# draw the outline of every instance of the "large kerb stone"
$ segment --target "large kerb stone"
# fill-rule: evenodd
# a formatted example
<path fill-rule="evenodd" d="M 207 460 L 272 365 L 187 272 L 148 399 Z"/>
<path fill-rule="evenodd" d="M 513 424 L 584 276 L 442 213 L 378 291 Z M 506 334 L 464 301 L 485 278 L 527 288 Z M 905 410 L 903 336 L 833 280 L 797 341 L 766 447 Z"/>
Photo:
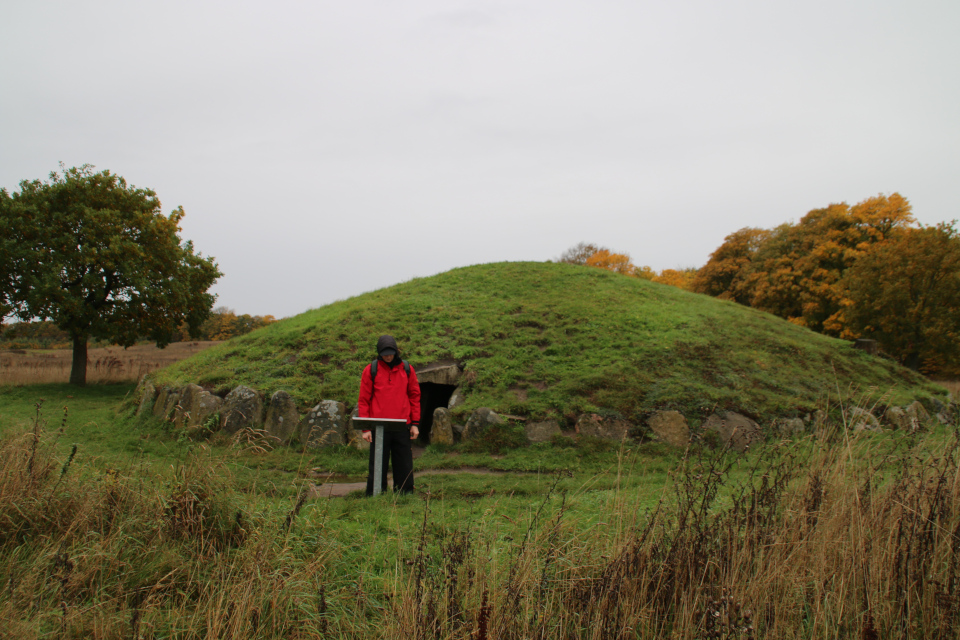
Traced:
<path fill-rule="evenodd" d="M 576 424 L 576 432 L 581 435 L 600 438 L 608 440 L 620 441 L 627 437 L 634 425 L 627 421 L 616 417 L 605 417 L 595 413 L 581 415 Z"/>
<path fill-rule="evenodd" d="M 163 420 L 169 419 L 176 406 L 179 395 L 178 390 L 166 387 L 162 387 L 158 393 L 153 406 L 152 415 Z"/>
<path fill-rule="evenodd" d="M 458 386 L 452 393 L 448 402 L 447 409 L 453 409 L 465 403 L 465 399 L 462 388 Z"/>
<path fill-rule="evenodd" d="M 178 389 L 169 389 L 166 394 L 158 394 L 158 405 L 162 397 L 164 400 L 161 411 L 160 416 L 164 421 L 170 421 L 174 420 L 179 403 L 180 393 Z M 156 415 L 156 404 L 154 412 Z"/>
<path fill-rule="evenodd" d="M 310 448 L 317 448 L 346 444 L 346 407 L 343 403 L 332 400 L 324 400 L 314 407 L 301 419 L 298 438 L 301 444 Z"/>
<path fill-rule="evenodd" d="M 806 426 L 803 420 L 799 418 L 780 418 L 774 420 L 771 426 L 773 431 L 788 437 L 806 432 Z"/>
<path fill-rule="evenodd" d="M 503 421 L 499 415 L 491 409 L 487 407 L 480 407 L 473 412 L 467 422 L 462 436 L 464 440 L 470 440 L 482 437 L 492 425 L 501 424 Z"/>
<path fill-rule="evenodd" d="M 723 443 L 738 451 L 744 451 L 751 444 L 761 439 L 762 431 L 757 423 L 743 415 L 727 411 L 720 415 L 713 414 L 707 418 L 702 427 L 705 432 L 715 432 Z"/>
<path fill-rule="evenodd" d="M 886 422 L 894 429 L 901 430 L 910 430 L 910 421 L 902 407 L 894 406 L 890 406 L 885 410 L 883 417 Z"/>
<path fill-rule="evenodd" d="M 655 411 L 646 422 L 658 440 L 674 447 L 685 448 L 690 442 L 690 430 L 686 419 L 680 412 L 672 411 Z"/>
<path fill-rule="evenodd" d="M 136 411 L 136 415 L 141 415 L 146 411 L 152 409 L 157 395 L 157 390 L 151 381 L 144 378 L 139 385 L 139 392 L 140 400 Z"/>
<path fill-rule="evenodd" d="M 242 385 L 232 390 L 224 399 L 221 409 L 221 429 L 227 433 L 232 434 L 246 428 L 260 429 L 263 423 L 263 396 L 260 392 Z"/>
<path fill-rule="evenodd" d="M 929 426 L 930 420 L 930 415 L 920 401 L 915 401 L 904 409 L 906 416 L 909 421 L 909 426 L 911 431 L 916 431 L 924 429 Z"/>
<path fill-rule="evenodd" d="M 868 410 L 861 407 L 853 407 L 850 412 L 850 416 L 849 423 L 854 431 L 867 431 L 878 432 L 882 430 L 879 420 Z"/>
<path fill-rule="evenodd" d="M 201 393 L 205 393 L 204 389 L 198 385 L 194 384 L 187 384 L 179 390 L 179 398 L 173 420 L 177 427 L 184 427 L 194 422 L 191 418 L 192 414 L 191 409 L 191 405 Z"/>
<path fill-rule="evenodd" d="M 193 430 L 205 426 L 218 412 L 223 401 L 217 396 L 194 384 L 189 384 L 178 390 L 178 399 L 172 418 L 177 427 Z M 211 431 L 216 431 L 220 426 L 219 422 L 213 425 L 209 425 Z"/>
<path fill-rule="evenodd" d="M 278 390 L 271 397 L 266 409 L 264 424 L 264 430 L 270 435 L 277 438 L 283 444 L 288 444 L 296 434 L 299 426 L 300 416 L 294 400 L 287 391 Z"/>
<path fill-rule="evenodd" d="M 214 416 L 218 413 L 223 402 L 223 399 L 216 395 L 207 391 L 204 391 L 196 396 L 190 408 L 191 414 L 191 426 L 199 427 L 204 425 Z M 219 427 L 219 421 L 213 426 L 214 430 Z"/>
<path fill-rule="evenodd" d="M 535 443 L 546 442 L 550 441 L 553 437 L 561 434 L 561 430 L 558 423 L 554 420 L 545 420 L 547 421 L 530 422 L 525 425 L 525 434 L 528 440 Z"/>
<path fill-rule="evenodd" d="M 453 445 L 454 441 L 452 417 L 449 410 L 443 407 L 439 407 L 434 410 L 432 418 L 432 424 L 430 434 L 430 444 L 449 445 Z"/>

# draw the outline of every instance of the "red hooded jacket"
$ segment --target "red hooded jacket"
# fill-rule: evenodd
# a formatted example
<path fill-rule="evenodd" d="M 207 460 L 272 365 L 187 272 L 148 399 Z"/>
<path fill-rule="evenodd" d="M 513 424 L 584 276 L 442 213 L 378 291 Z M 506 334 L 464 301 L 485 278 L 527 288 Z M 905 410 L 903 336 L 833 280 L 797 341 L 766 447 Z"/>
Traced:
<path fill-rule="evenodd" d="M 359 417 L 406 419 L 408 425 L 420 421 L 420 390 L 416 374 L 412 366 L 408 377 L 403 362 L 396 358 L 397 365 L 392 367 L 381 359 L 378 363 L 376 381 L 370 380 L 371 365 L 367 365 L 362 374 L 358 403 Z"/>

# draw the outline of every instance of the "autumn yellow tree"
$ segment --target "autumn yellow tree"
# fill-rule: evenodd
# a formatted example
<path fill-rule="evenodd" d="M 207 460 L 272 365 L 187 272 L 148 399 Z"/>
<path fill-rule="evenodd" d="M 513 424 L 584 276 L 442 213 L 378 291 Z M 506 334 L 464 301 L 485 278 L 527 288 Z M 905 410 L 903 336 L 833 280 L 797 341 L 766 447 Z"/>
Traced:
<path fill-rule="evenodd" d="M 198 338 L 204 340 L 222 341 L 245 334 L 259 328 L 276 322 L 276 318 L 272 315 L 258 316 L 252 316 L 248 314 L 237 315 L 235 311 L 225 306 L 214 308 L 209 317 L 202 326 Z M 186 328 L 182 326 L 180 340 L 187 340 Z"/>
<path fill-rule="evenodd" d="M 589 243 L 580 242 L 560 255 L 559 261 L 569 263 L 600 268 L 627 275 L 633 275 L 636 268 L 632 263 L 628 254 L 615 253 L 608 248 Z"/>
<path fill-rule="evenodd" d="M 856 336 L 876 339 L 882 349 L 910 368 L 936 370 L 960 356 L 960 238 L 954 224 L 942 223 L 936 226 L 908 229 L 872 247 L 846 272 L 841 283 L 843 298 L 843 321 L 848 330 Z"/>
<path fill-rule="evenodd" d="M 637 278 L 651 281 L 655 280 L 658 276 L 657 272 L 648 266 L 639 266 L 634 269 L 632 276 Z"/>
<path fill-rule="evenodd" d="M 842 295 L 839 283 L 845 271 L 873 246 L 900 233 L 914 222 L 910 206 L 906 199 L 895 193 L 889 196 L 880 195 L 863 201 L 852 207 L 844 203 L 810 211 L 796 224 L 784 224 L 772 230 L 744 229 L 730 235 L 700 271 L 693 284 L 696 291 L 737 301 L 772 313 L 806 327 L 833 335 L 843 335 Z"/>
<path fill-rule="evenodd" d="M 635 272 L 635 267 L 631 262 L 629 255 L 625 254 L 613 253 L 606 249 L 600 249 L 591 255 L 586 261 L 586 266 L 596 267 L 619 273 L 626 275 L 631 275 Z"/>
<path fill-rule="evenodd" d="M 640 279 L 648 280 L 681 288 L 692 291 L 697 269 L 693 268 L 677 269 L 665 269 L 658 273 L 649 266 L 634 266 L 628 253 L 616 253 L 605 247 L 581 242 L 564 252 L 558 261 L 600 268 Z"/>
<path fill-rule="evenodd" d="M 696 276 L 698 270 L 694 268 L 686 268 L 682 269 L 663 269 L 660 274 L 654 277 L 653 281 L 691 291 L 693 290 L 693 282 Z"/>
<path fill-rule="evenodd" d="M 754 269 L 753 261 L 759 248 L 770 235 L 771 231 L 755 228 L 743 228 L 727 236 L 721 246 L 712 253 L 707 263 L 699 269 L 692 282 L 692 291 L 734 301 L 749 306 L 753 298 L 753 289 L 751 279 Z"/>
<path fill-rule="evenodd" d="M 803 326 L 832 335 L 842 335 L 844 330 L 841 313 L 842 292 L 839 283 L 845 271 L 873 246 L 901 232 L 914 222 L 910 205 L 902 196 L 896 193 L 889 196 L 877 196 L 863 201 L 852 207 L 843 203 L 811 211 L 796 225 L 785 225 L 779 228 L 757 252 L 757 276 L 752 281 L 754 292 L 752 306 L 777 314 Z"/>

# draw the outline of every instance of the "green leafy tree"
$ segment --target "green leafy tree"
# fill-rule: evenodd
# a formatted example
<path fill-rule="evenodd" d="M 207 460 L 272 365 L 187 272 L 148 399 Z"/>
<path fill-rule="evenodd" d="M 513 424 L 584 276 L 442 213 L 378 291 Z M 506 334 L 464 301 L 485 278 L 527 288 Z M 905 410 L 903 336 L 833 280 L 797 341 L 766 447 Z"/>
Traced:
<path fill-rule="evenodd" d="M 146 337 L 162 348 L 176 337 L 184 322 L 195 335 L 213 307 L 215 296 L 206 292 L 222 274 L 212 258 L 195 253 L 191 242 L 181 242 L 179 221 L 185 216 L 181 207 L 164 217 L 155 191 L 128 186 L 123 178 L 107 171 L 95 172 L 90 165 L 67 169 L 50 174 L 50 181 L 21 181 L 19 193 L 0 192 L 0 305 L 5 312 L 23 319 L 50 319 L 69 334 L 74 348 L 70 383 L 85 385 L 88 339 L 104 339 L 126 347 Z"/>
<path fill-rule="evenodd" d="M 917 369 L 924 365 L 927 369 L 936 370 L 960 355 L 960 237 L 953 224 L 940 223 L 936 226 L 909 229 L 874 247 L 860 258 L 845 274 L 842 282 L 844 298 L 843 321 L 851 331 L 863 337 L 876 339 L 880 347 L 910 368 Z"/>
<path fill-rule="evenodd" d="M 6 189 L 0 189 L 0 323 L 4 323 L 9 316 L 13 315 L 14 309 L 9 296 L 15 282 L 14 273 L 13 252 L 17 240 L 9 234 L 8 210 L 12 216 L 12 199 Z"/>

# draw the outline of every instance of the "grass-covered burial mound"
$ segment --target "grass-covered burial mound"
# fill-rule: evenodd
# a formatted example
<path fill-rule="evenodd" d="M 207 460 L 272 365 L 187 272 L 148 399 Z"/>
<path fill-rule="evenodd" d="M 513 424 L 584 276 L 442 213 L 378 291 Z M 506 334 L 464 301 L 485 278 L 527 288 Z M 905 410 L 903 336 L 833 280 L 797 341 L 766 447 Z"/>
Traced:
<path fill-rule="evenodd" d="M 453 411 L 460 418 L 480 406 L 534 419 L 553 419 L 570 426 L 580 413 L 618 414 L 637 423 L 653 410 L 675 409 L 694 419 L 722 410 L 737 411 L 758 418 L 797 415 L 812 411 L 825 394 L 868 395 L 892 405 L 941 394 L 943 390 L 890 360 L 856 351 L 850 343 L 820 335 L 768 314 L 733 303 L 597 269 L 562 263 L 491 263 L 457 269 L 435 276 L 417 279 L 312 310 L 219 345 L 155 374 L 158 384 L 195 383 L 222 392 L 243 383 L 269 394 L 283 388 L 305 407 L 325 398 L 356 404 L 360 371 L 374 356 L 375 339 L 386 332 L 395 336 L 414 367 L 454 360 L 463 371 L 457 380 L 466 401 Z"/>

